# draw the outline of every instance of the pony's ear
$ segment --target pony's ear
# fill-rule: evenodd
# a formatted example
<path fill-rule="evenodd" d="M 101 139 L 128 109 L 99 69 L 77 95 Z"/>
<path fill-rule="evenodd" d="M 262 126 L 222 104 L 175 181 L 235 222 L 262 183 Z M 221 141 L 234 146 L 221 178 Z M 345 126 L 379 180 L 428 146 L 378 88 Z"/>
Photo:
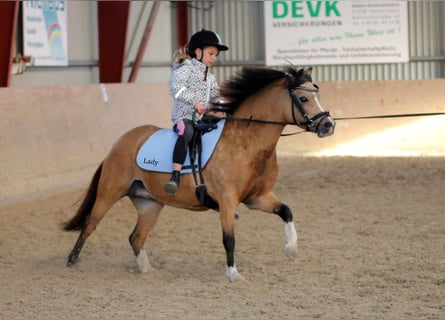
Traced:
<path fill-rule="evenodd" d="M 313 68 L 312 67 L 308 67 L 305 71 L 305 73 L 309 75 L 310 77 L 312 74 Z"/>

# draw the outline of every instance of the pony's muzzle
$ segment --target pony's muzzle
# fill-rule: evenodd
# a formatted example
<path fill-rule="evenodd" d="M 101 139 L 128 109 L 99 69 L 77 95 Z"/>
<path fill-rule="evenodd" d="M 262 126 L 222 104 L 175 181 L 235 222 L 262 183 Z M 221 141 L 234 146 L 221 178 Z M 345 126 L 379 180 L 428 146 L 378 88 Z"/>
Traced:
<path fill-rule="evenodd" d="M 335 122 L 330 116 L 326 116 L 326 117 L 321 118 L 317 126 L 317 134 L 320 138 L 329 136 L 333 134 L 334 132 L 336 123 Z"/>

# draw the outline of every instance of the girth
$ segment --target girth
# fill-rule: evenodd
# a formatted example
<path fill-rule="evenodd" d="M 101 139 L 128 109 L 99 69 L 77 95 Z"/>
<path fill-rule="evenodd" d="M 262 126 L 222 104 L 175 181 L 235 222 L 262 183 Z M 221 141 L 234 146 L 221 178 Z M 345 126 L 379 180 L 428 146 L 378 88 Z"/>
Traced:
<path fill-rule="evenodd" d="M 208 195 L 203 174 L 202 173 L 202 135 L 213 130 L 217 128 L 217 123 L 220 119 L 216 117 L 212 116 L 204 116 L 200 121 L 194 124 L 194 135 L 191 142 L 189 146 L 190 163 L 195 184 L 195 194 L 201 204 L 211 209 L 219 210 L 219 204 L 212 198 Z M 197 165 L 194 164 L 197 159 Z M 199 183 L 198 181 L 197 174 L 199 177 Z"/>

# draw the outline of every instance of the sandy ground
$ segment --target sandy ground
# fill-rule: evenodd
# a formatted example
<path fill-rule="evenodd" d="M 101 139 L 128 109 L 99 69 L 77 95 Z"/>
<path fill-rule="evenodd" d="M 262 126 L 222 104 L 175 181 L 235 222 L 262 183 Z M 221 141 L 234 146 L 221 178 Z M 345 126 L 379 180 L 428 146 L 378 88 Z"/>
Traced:
<path fill-rule="evenodd" d="M 136 213 L 130 202 L 124 198 L 111 210 L 88 241 L 76 266 L 68 269 L 65 265 L 67 256 L 79 234 L 63 232 L 59 225 L 74 213 L 83 190 L 76 191 L 7 206 L 0 209 L 0 319 L 373 319 L 444 319 L 445 305 L 445 157 L 386 158 L 325 157 L 320 158 L 282 156 L 280 160 L 280 176 L 275 189 L 276 194 L 293 209 L 299 235 L 299 255 L 292 261 L 283 254 L 284 228 L 278 217 L 240 207 L 241 219 L 237 221 L 236 263 L 247 281 L 230 284 L 224 275 L 225 259 L 218 216 L 213 212 L 191 212 L 170 208 L 165 209 L 146 247 L 155 271 L 139 275 L 127 238 L 136 222 Z"/>

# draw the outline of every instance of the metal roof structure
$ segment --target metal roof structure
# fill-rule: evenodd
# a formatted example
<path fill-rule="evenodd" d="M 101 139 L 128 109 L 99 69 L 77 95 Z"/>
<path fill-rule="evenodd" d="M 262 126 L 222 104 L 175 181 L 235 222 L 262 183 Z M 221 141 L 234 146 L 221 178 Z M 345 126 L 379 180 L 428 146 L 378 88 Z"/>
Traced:
<path fill-rule="evenodd" d="M 83 82 L 164 82 L 169 71 L 173 52 L 179 46 L 184 45 L 191 33 L 202 28 L 217 30 L 230 47 L 230 51 L 223 54 L 213 69 L 218 81 L 223 81 L 244 65 L 264 66 L 265 62 L 265 50 L 264 1 L 124 1 L 71 2 L 67 3 L 71 29 L 71 33 L 89 31 L 80 44 L 78 37 L 71 37 L 69 47 L 74 50 L 66 67 L 46 67 L 28 66 L 26 70 L 33 74 L 27 77 L 14 78 L 13 84 L 32 83 L 47 84 L 62 83 L 67 84 L 74 83 L 72 76 L 75 72 L 78 77 L 75 83 Z M 445 1 L 431 0 L 407 1 L 408 13 L 409 60 L 407 63 L 318 65 L 313 72 L 318 81 L 403 80 L 445 78 Z M 0 2 L 0 87 L 11 87 L 11 75 L 12 61 L 22 48 L 20 44 L 22 40 L 20 33 L 22 20 L 21 11 L 22 2 L 18 0 Z M 40 76 L 46 76 L 46 80 L 35 80 Z M 51 79 L 55 73 L 59 79 Z"/>

